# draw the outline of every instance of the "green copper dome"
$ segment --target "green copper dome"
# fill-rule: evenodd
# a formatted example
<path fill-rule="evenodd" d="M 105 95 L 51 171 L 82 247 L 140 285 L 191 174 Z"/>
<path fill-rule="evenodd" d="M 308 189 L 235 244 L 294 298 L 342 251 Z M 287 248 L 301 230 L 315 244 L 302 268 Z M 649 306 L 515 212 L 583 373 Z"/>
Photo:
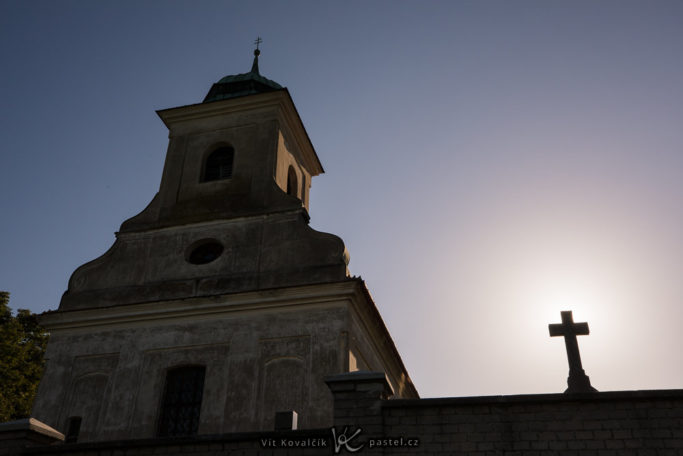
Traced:
<path fill-rule="evenodd" d="M 260 75 L 258 67 L 258 57 L 260 53 L 258 49 L 254 51 L 254 60 L 251 71 L 247 73 L 225 76 L 212 86 L 209 92 L 203 101 L 204 103 L 272 91 L 284 88 L 277 83 Z"/>

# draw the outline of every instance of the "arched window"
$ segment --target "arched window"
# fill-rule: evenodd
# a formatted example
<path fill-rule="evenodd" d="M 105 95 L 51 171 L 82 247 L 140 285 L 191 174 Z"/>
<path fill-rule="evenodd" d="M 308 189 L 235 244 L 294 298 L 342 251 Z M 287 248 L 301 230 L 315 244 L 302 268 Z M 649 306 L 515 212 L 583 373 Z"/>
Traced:
<path fill-rule="evenodd" d="M 287 194 L 293 196 L 298 197 L 298 187 L 297 176 L 294 168 L 290 165 L 288 170 L 287 183 Z"/>
<path fill-rule="evenodd" d="M 203 392 L 205 372 L 205 366 L 186 366 L 172 369 L 167 372 L 160 418 L 158 435 L 162 437 L 195 435 L 198 429 Z"/>
<path fill-rule="evenodd" d="M 232 172 L 234 153 L 234 148 L 225 146 L 215 150 L 207 157 L 204 168 L 202 181 L 205 182 L 232 178 Z"/>

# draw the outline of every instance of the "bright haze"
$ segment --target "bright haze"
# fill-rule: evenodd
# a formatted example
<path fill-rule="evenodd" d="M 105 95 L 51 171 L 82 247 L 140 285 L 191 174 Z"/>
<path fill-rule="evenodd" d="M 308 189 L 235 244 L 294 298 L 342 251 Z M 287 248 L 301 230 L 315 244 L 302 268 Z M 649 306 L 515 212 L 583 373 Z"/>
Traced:
<path fill-rule="evenodd" d="M 584 367 L 598 391 L 683 388 L 683 1 L 639 1 L 247 2 L 205 1 L 54 2 L 0 2 L 0 155 L 0 289 L 11 291 L 11 306 L 40 312 L 57 308 L 73 269 L 107 251 L 121 223 L 144 208 L 158 189 L 167 145 L 167 131 L 154 110 L 202 102 L 212 83 L 226 75 L 250 71 L 254 39 L 262 36 L 260 73 L 288 88 L 326 171 L 312 182 L 310 211 L 312 228 L 342 236 L 351 255 L 350 272 L 364 278 L 422 397 L 561 392 L 566 388 L 567 362 L 563 339 L 549 337 L 547 324 L 559 322 L 561 310 L 574 310 L 574 321 L 589 323 L 591 335 L 578 337 Z"/>

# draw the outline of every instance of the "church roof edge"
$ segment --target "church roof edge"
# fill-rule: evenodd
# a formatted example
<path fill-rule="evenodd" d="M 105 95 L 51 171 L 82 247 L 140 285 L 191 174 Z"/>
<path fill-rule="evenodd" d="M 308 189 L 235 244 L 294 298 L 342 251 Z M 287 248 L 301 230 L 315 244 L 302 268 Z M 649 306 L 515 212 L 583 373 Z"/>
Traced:
<path fill-rule="evenodd" d="M 283 88 L 280 84 L 261 75 L 259 71 L 258 60 L 261 51 L 257 48 L 254 52 L 254 58 L 251 70 L 247 73 L 242 73 L 223 77 L 217 83 L 213 84 L 209 92 L 204 99 L 202 103 L 207 103 L 226 99 L 278 90 Z"/>

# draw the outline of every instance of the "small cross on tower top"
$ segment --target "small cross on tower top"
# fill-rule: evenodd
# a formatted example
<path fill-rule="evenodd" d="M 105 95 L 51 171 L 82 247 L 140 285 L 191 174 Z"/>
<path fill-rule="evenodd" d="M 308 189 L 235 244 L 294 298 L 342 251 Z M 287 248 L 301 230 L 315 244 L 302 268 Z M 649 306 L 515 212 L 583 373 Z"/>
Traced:
<path fill-rule="evenodd" d="M 258 58 L 260 54 L 259 46 L 263 41 L 259 35 L 254 42 L 255 46 L 256 44 L 256 48 L 254 51 L 254 60 L 252 66 L 251 72 L 257 74 L 259 74 L 258 62 Z"/>
<path fill-rule="evenodd" d="M 568 388 L 564 393 L 593 392 L 598 391 L 591 386 L 589 378 L 583 370 L 576 335 L 589 335 L 589 330 L 588 323 L 584 322 L 580 323 L 573 322 L 573 318 L 572 311 L 561 311 L 562 323 L 549 325 L 549 332 L 551 337 L 560 336 L 564 336 L 569 366 Z"/>

